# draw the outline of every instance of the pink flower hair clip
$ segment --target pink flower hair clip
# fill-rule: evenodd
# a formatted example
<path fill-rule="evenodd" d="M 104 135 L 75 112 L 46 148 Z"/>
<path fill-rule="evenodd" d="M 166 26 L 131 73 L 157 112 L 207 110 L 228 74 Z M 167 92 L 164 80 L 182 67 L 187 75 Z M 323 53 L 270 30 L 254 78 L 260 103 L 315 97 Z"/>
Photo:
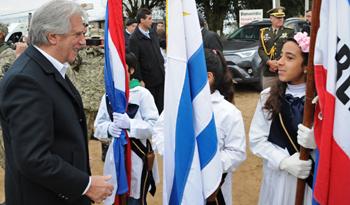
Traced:
<path fill-rule="evenodd" d="M 302 52 L 307 53 L 309 52 L 310 41 L 310 37 L 307 36 L 309 35 L 305 32 L 301 33 L 302 32 L 299 32 L 295 34 L 294 38 L 298 44 L 302 51 Z"/>

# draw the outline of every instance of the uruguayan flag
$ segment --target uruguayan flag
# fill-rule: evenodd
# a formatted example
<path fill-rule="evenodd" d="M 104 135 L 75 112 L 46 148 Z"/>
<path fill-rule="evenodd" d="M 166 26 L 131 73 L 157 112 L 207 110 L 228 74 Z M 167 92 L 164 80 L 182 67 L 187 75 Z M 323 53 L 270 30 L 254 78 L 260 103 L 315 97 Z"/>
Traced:
<path fill-rule="evenodd" d="M 125 113 L 128 103 L 128 98 L 129 90 L 127 78 L 127 74 L 125 60 L 125 42 L 123 32 L 122 2 L 118 0 L 110 0 L 107 4 L 106 14 L 105 29 L 105 83 L 107 95 L 114 112 Z M 113 194 L 104 201 L 104 204 L 111 205 L 115 202 L 115 196 L 126 193 L 129 189 L 128 186 L 124 155 L 124 150 L 123 145 L 127 144 L 126 131 L 123 130 L 119 138 L 113 138 L 106 156 L 103 175 L 112 175 L 112 179 L 108 182 L 114 185 Z"/>
<path fill-rule="evenodd" d="M 177 0 L 167 2 L 167 12 L 168 21 L 167 25 L 168 37 L 167 69 L 165 82 L 164 137 L 164 167 L 163 204 L 190 205 L 204 204 L 205 199 L 211 195 L 217 188 L 221 180 L 222 170 L 212 106 L 201 33 L 196 6 L 194 0 L 189 0 L 183 1 Z"/>

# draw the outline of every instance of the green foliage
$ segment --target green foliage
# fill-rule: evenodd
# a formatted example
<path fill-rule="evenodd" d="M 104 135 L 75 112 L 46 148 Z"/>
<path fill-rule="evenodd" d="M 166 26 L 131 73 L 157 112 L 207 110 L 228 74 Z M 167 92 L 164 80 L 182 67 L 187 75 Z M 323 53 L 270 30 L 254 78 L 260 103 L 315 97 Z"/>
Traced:
<path fill-rule="evenodd" d="M 159 7 L 165 9 L 165 0 L 123 0 L 123 7 L 126 12 L 127 12 L 129 19 L 134 18 L 136 18 L 137 13 L 139 9 L 144 8 L 151 10 L 155 7 Z"/>
<path fill-rule="evenodd" d="M 254 9 L 263 9 L 263 18 L 269 18 L 269 14 L 265 13 L 272 8 L 272 0 L 196 0 L 197 5 L 199 9 L 204 15 L 210 30 L 215 31 L 220 30 L 221 36 L 222 38 L 223 36 L 222 32 L 223 28 L 223 21 L 227 19 L 230 13 L 236 21 L 237 25 L 239 22 L 239 10 Z M 280 0 L 280 5 L 286 8 L 286 18 L 295 17 L 299 17 L 300 15 L 304 15 L 305 11 L 304 6 L 305 0 Z M 308 0 L 310 1 L 309 5 L 312 6 L 312 0 Z"/>

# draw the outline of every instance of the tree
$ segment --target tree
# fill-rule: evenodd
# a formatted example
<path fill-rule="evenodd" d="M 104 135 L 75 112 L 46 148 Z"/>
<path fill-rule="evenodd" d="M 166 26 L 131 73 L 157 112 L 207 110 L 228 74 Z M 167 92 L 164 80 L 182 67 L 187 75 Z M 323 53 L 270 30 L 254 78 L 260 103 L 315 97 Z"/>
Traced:
<path fill-rule="evenodd" d="M 227 20 L 228 13 L 233 4 L 234 1 L 230 0 L 197 0 L 197 5 L 200 11 L 204 12 L 204 16 L 208 25 L 209 29 L 215 32 L 220 31 L 220 36 L 223 37 L 223 23 L 226 18 Z"/>
<path fill-rule="evenodd" d="M 223 23 L 228 17 L 230 13 L 239 25 L 239 10 L 254 9 L 263 9 L 264 14 L 263 15 L 264 18 L 269 18 L 269 14 L 265 13 L 272 8 L 272 0 L 196 0 L 199 10 L 204 13 L 205 18 L 207 22 L 209 29 L 215 32 L 218 30 L 220 31 L 220 36 L 223 37 Z M 305 14 L 304 6 L 305 6 L 302 0 L 280 0 L 281 6 L 286 7 L 286 18 L 294 17 L 298 17 Z M 312 0 L 310 0 L 310 5 L 312 5 Z"/>
<path fill-rule="evenodd" d="M 123 5 L 124 9 L 127 13 L 129 18 L 136 18 L 137 13 L 140 8 L 146 8 L 150 10 L 151 10 L 156 7 L 159 7 L 165 9 L 165 0 L 123 0 Z"/>
<path fill-rule="evenodd" d="M 301 15 L 305 15 L 305 8 L 304 1 L 300 0 L 280 0 L 280 5 L 286 8 L 285 15 L 286 13 L 286 18 L 294 17 L 298 17 Z M 242 5 L 245 5 L 241 8 L 248 9 L 263 9 L 264 12 L 263 17 L 265 18 L 269 18 L 269 14 L 266 14 L 268 10 L 272 9 L 272 0 L 242 0 Z M 312 5 L 312 0 L 310 0 L 309 5 Z M 238 13 L 236 14 L 239 14 L 239 10 Z"/>

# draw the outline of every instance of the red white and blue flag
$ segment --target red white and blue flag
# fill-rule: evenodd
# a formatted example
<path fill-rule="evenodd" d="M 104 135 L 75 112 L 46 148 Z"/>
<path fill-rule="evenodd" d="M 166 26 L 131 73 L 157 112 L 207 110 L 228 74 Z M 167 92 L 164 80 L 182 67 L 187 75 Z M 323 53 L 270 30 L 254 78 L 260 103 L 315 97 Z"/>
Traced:
<path fill-rule="evenodd" d="M 321 5 L 320 20 L 321 25 L 318 31 L 316 42 L 314 63 L 315 67 L 315 81 L 319 102 L 316 106 L 314 124 L 314 131 L 316 143 L 319 151 L 319 157 L 316 180 L 314 190 L 314 197 L 318 203 L 322 205 L 345 204 L 350 204 L 350 122 L 350 39 L 350 0 L 323 0 Z"/>
<path fill-rule="evenodd" d="M 109 0 L 107 4 L 105 26 L 105 84 L 107 95 L 114 112 L 121 113 L 125 113 L 128 104 L 129 92 L 129 86 L 127 74 L 127 69 L 125 61 L 125 42 L 123 32 L 123 19 L 122 0 Z M 119 138 L 113 138 L 106 156 L 103 175 L 112 175 L 112 178 L 109 182 L 114 185 L 113 194 L 107 198 L 104 202 L 105 205 L 115 205 L 119 203 L 118 195 L 125 194 L 129 195 L 130 179 L 131 161 L 130 163 L 131 152 L 130 145 L 126 130 L 123 130 Z M 126 148 L 126 152 L 124 149 L 124 144 Z"/>

